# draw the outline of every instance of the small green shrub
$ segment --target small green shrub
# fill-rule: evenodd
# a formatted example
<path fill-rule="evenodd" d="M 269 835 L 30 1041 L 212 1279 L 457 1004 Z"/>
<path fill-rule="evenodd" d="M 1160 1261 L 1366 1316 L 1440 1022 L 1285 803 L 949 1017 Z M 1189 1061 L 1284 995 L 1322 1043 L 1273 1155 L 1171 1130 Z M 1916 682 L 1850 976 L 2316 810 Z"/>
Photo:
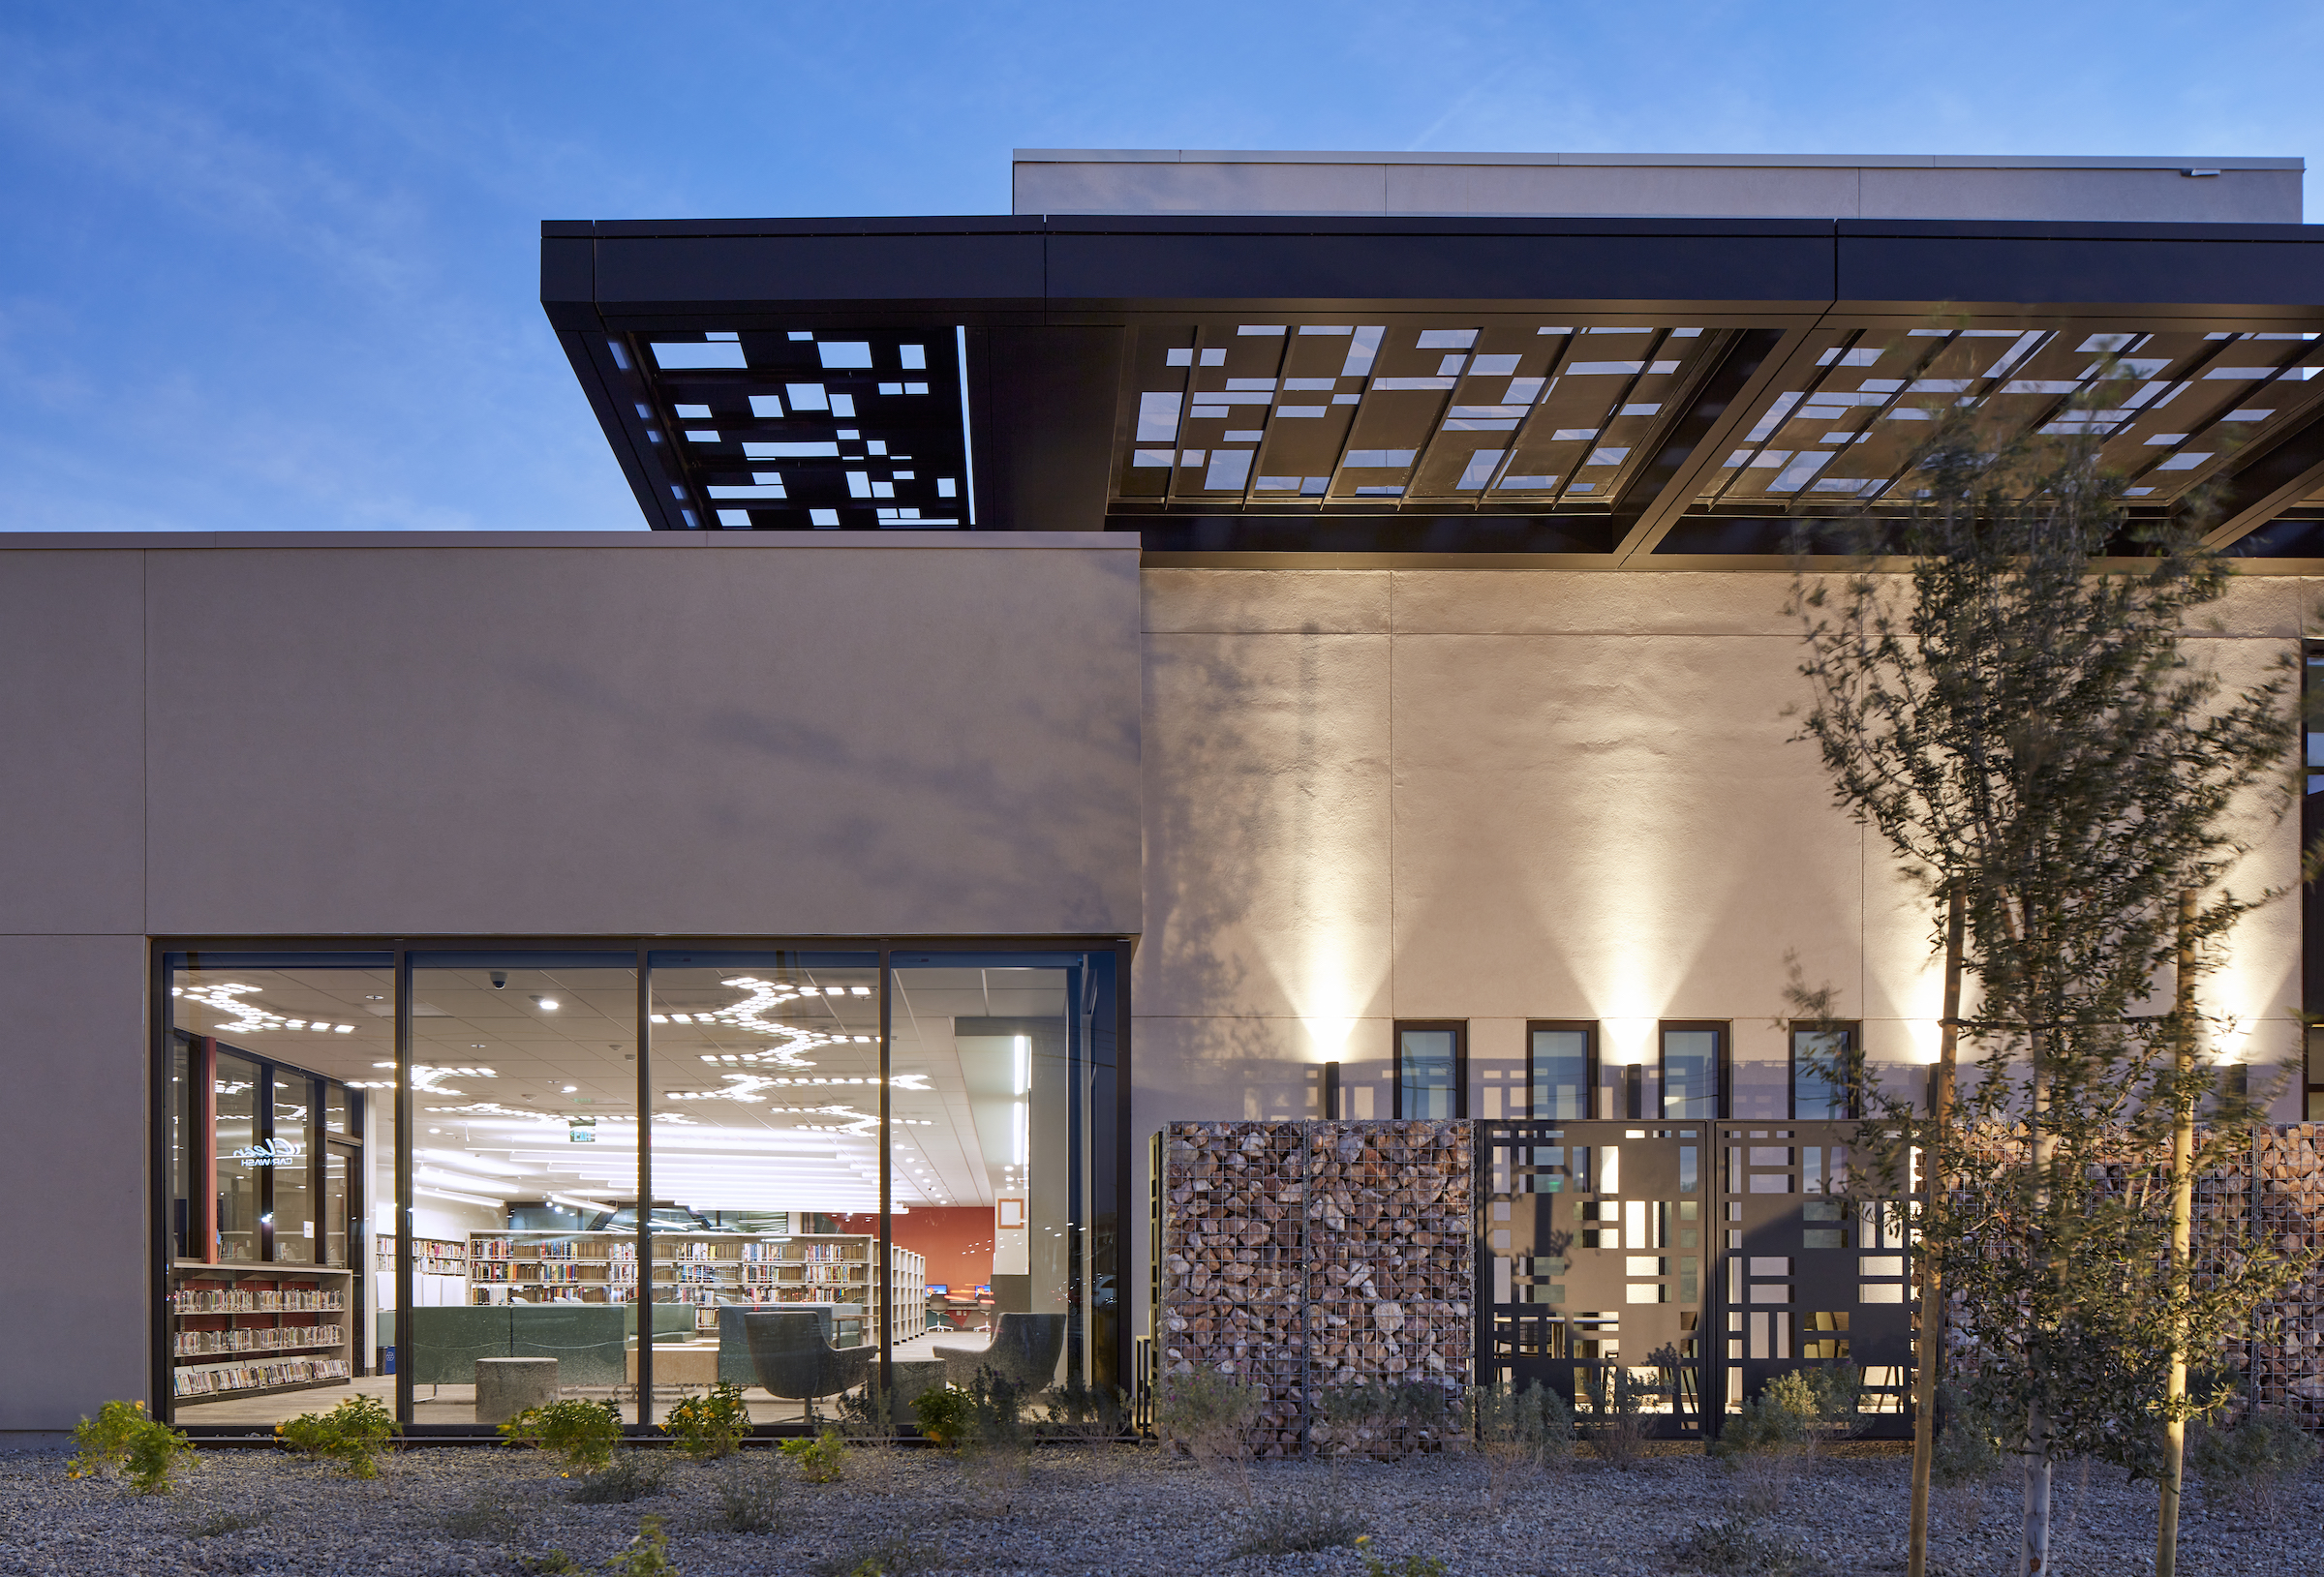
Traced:
<path fill-rule="evenodd" d="M 893 1533 L 856 1544 L 815 1565 L 817 1577 L 903 1577 L 935 1569 L 935 1552 L 901 1533 Z"/>
<path fill-rule="evenodd" d="M 376 1397 L 356 1396 L 345 1399 L 327 1413 L 307 1413 L 276 1426 L 275 1433 L 285 1446 L 312 1458 L 335 1460 L 345 1475 L 367 1480 L 378 1476 L 378 1458 L 402 1427 Z"/>
<path fill-rule="evenodd" d="M 1362 1531 L 1363 1520 L 1334 1493 L 1296 1497 L 1256 1506 L 1242 1516 L 1233 1555 L 1269 1557 L 1316 1552 L 1354 1545 Z"/>
<path fill-rule="evenodd" d="M 927 1390 L 912 1400 L 911 1407 L 921 1434 L 943 1444 L 958 1444 L 963 1439 L 972 1410 L 972 1399 L 965 1389 L 947 1385 Z"/>
<path fill-rule="evenodd" d="M 188 1528 L 187 1537 L 199 1539 L 222 1536 L 260 1527 L 266 1520 L 263 1514 L 254 1510 L 220 1510 Z"/>
<path fill-rule="evenodd" d="M 1586 1437 L 1596 1455 L 1618 1469 L 1631 1467 L 1643 1457 L 1652 1427 L 1645 1403 L 1664 1394 L 1664 1388 L 1656 1382 L 1639 1379 L 1627 1365 L 1613 1364 L 1609 1378 L 1594 1376 L 1588 1393 L 1591 1404 Z"/>
<path fill-rule="evenodd" d="M 1797 1547 L 1776 1536 L 1757 1531 L 1745 1519 L 1736 1518 L 1697 1525 L 1671 1547 L 1670 1554 L 1680 1568 L 1733 1577 L 1754 1574 L 1781 1577 L 1799 1571 L 1803 1562 Z"/>
<path fill-rule="evenodd" d="M 68 1477 L 96 1476 L 108 1471 L 124 1476 L 139 1494 L 169 1493 L 172 1469 L 193 1450 L 186 1436 L 146 1415 L 143 1401 L 115 1401 L 103 1404 L 95 1420 L 84 1416 L 73 1431 L 76 1453 L 68 1463 Z"/>
<path fill-rule="evenodd" d="M 720 1380 L 705 1395 L 688 1397 L 670 1410 L 663 1426 L 666 1433 L 678 1440 L 682 1451 L 695 1461 L 719 1460 L 733 1453 L 751 1427 L 741 1387 Z"/>
<path fill-rule="evenodd" d="M 2254 1408 L 2229 1429 L 2199 1427 L 2189 1432 L 2186 1461 L 2202 1484 L 2206 1501 L 2231 1502 L 2273 1523 L 2278 1514 L 2277 1492 L 2284 1481 L 2305 1471 L 2318 1455 L 2318 1446 L 2292 1414 L 2279 1410 Z"/>
<path fill-rule="evenodd" d="M 1778 1381 L 1771 1381 L 1761 1394 L 1743 1403 L 1738 1410 L 1728 1413 L 1721 1424 L 1719 1436 L 1707 1445 L 1707 1454 L 1733 1466 L 1750 1455 L 1803 1450 L 1810 1441 L 1809 1419 L 1777 1392 Z"/>
<path fill-rule="evenodd" d="M 781 1481 L 770 1465 L 736 1468 L 721 1478 L 718 1486 L 720 1521 L 729 1532 L 748 1533 L 771 1532 L 780 1525 Z"/>
<path fill-rule="evenodd" d="M 512 1443 L 529 1444 L 558 1454 L 564 1461 L 560 1471 L 566 1476 L 593 1473 L 610 1465 L 615 1444 L 621 1438 L 620 1414 L 612 1403 L 569 1399 L 528 1410 L 499 1427 L 499 1433 Z"/>
<path fill-rule="evenodd" d="M 1163 1376 L 1155 1414 L 1156 1429 L 1165 1442 L 1185 1450 L 1199 1465 L 1231 1480 L 1247 1506 L 1252 1501 L 1249 1480 L 1250 1430 L 1265 1401 L 1264 1393 L 1216 1369 L 1194 1369 L 1189 1372 Z"/>
<path fill-rule="evenodd" d="M 626 1503 L 661 1492 L 669 1471 L 668 1461 L 659 1454 L 632 1450 L 603 1469 L 576 1476 L 567 1497 L 576 1503 L 589 1504 Z"/>
<path fill-rule="evenodd" d="M 1473 1394 L 1475 1412 L 1475 1441 L 1485 1471 L 1487 1501 L 1495 1506 L 1514 1486 L 1535 1474 L 1569 1465 L 1573 1451 L 1575 1429 L 1574 1410 L 1560 1394 L 1534 1381 L 1521 1391 L 1507 1382 L 1478 1388 Z"/>
<path fill-rule="evenodd" d="M 552 1577 L 583 1577 L 587 1570 L 578 1561 L 566 1551 L 554 1548 L 539 1556 L 526 1559 L 522 1562 L 527 1570 Z"/>
<path fill-rule="evenodd" d="M 1964 1403 L 1947 1388 L 1931 1457 L 1931 1479 L 1939 1488 L 1960 1489 L 1986 1484 L 2002 1471 L 2004 1457 L 2000 1431 L 1990 1415 Z"/>
<path fill-rule="evenodd" d="M 1039 1437 L 1093 1443 L 1120 1439 L 1127 1431 L 1128 1411 L 1123 1394 L 1112 1386 L 1087 1386 L 1076 1381 L 1053 1389 L 1041 1409 L 1035 1429 Z"/>
<path fill-rule="evenodd" d="M 514 1537 L 520 1532 L 521 1520 L 516 1509 L 497 1491 L 485 1490 L 445 1515 L 443 1527 L 456 1539 L 501 1542 Z"/>
<path fill-rule="evenodd" d="M 827 1427 L 813 1440 L 793 1440 L 782 1441 L 780 1448 L 784 1456 L 798 1465 L 808 1481 L 820 1484 L 838 1482 L 845 1475 L 846 1449 L 843 1438 L 837 1428 Z"/>
<path fill-rule="evenodd" d="M 608 1558 L 604 1566 L 619 1577 L 679 1577 L 680 1569 L 668 1556 L 666 1533 L 663 1519 L 655 1513 L 642 1518 L 639 1532 L 625 1549 Z"/>
<path fill-rule="evenodd" d="M 1372 1547 L 1371 1534 L 1358 1535 L 1355 1543 L 1365 1563 L 1366 1577 L 1445 1577 L 1447 1563 L 1440 1558 L 1408 1554 L 1399 1562 L 1391 1563 Z"/>

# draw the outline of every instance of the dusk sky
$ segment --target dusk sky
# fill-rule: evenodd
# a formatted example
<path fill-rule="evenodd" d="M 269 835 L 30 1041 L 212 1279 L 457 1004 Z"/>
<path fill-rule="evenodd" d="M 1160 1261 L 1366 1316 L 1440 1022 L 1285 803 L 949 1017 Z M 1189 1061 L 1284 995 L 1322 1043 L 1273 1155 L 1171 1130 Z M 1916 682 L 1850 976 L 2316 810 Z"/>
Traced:
<path fill-rule="evenodd" d="M 540 219 L 1006 212 L 1010 149 L 1018 146 L 1544 151 L 2071 154 L 2307 157 L 2314 215 L 2324 5 L 2102 4 L 1430 4 L 857 5 L 64 5 L 14 0 L 0 28 L 0 531 L 642 529 L 642 521 L 536 303 Z"/>

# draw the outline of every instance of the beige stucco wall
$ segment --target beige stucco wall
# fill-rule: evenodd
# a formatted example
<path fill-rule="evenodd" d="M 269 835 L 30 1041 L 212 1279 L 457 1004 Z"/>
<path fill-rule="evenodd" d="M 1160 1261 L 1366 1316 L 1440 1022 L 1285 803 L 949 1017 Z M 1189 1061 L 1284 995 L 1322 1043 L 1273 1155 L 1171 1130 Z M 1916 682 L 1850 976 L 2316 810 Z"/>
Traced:
<path fill-rule="evenodd" d="M 1607 1060 L 1650 1059 L 1656 1019 L 1729 1020 L 1737 1062 L 1781 1062 L 1789 955 L 1811 984 L 1834 986 L 1875 1058 L 1910 1063 L 1934 1056 L 1941 986 L 1931 916 L 1895 873 L 1885 847 L 1833 807 L 1814 748 L 1794 742 L 1785 709 L 1803 698 L 1796 626 L 1782 613 L 1789 579 L 1780 574 L 1593 574 L 1485 570 L 1248 571 L 1151 569 L 1145 572 L 1146 931 L 1135 973 L 1138 1138 L 1169 1120 L 1317 1116 L 1321 1063 L 1339 1059 L 1356 1116 L 1387 1115 L 1392 1021 L 1451 1017 L 1470 1024 L 1472 1114 L 1500 1115 L 1504 1090 L 1522 1080 L 1527 1018 L 1599 1019 Z M 2216 1008 L 2244 1017 L 2254 1061 L 2295 1054 L 2301 925 L 2296 903 L 2279 902 L 2246 921 L 2217 980 Z M 2241 580 L 2199 649 L 2231 684 L 2253 681 L 2288 649 L 2312 582 Z M 2243 882 L 2255 890 L 2297 878 L 2297 817 L 2271 830 Z"/>
<path fill-rule="evenodd" d="M 685 536 L 0 538 L 0 1011 L 10 1100 L 0 1104 L 0 1185 L 14 1200 L 54 1203 L 1 1212 L 0 1434 L 65 1428 L 103 1398 L 146 1394 L 148 1340 L 146 937 L 160 935 L 1124 935 L 1140 930 L 1139 610 L 1135 539 L 1090 535 Z"/>

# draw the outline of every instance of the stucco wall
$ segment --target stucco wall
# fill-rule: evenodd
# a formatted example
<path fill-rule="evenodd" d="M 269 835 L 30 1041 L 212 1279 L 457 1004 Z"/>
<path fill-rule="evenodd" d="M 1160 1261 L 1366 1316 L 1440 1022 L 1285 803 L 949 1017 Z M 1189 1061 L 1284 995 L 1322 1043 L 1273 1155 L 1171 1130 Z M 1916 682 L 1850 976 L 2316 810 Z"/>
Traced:
<path fill-rule="evenodd" d="M 1391 1025 L 1397 1018 L 1469 1022 L 1472 1114 L 1498 1116 L 1523 1073 L 1527 1018 L 1599 1019 L 1607 1062 L 1651 1060 L 1656 1019 L 1729 1020 L 1738 1062 L 1781 1063 L 1789 955 L 1811 984 L 1834 986 L 1873 1057 L 1902 1063 L 1933 1057 L 1942 983 L 1931 916 L 1894 873 L 1886 848 L 1833 807 L 1819 762 L 1784 712 L 1805 694 L 1783 574 L 1586 574 L 1515 571 L 1145 571 L 1146 932 L 1134 974 L 1139 1142 L 1164 1123 L 1317 1116 L 1321 1063 L 1341 1060 L 1350 1118 L 1389 1116 Z M 2246 921 L 2216 982 L 2215 1008 L 2242 1016 L 2255 1062 L 2295 1055 L 2301 925 L 2296 904 L 2280 901 Z M 2287 649 L 2313 583 L 2241 580 L 2198 648 L 2231 684 L 2253 681 Z M 2297 880 L 2297 817 L 2270 832 L 2243 885 L 2255 889 Z"/>
<path fill-rule="evenodd" d="M 0 1431 L 57 1430 L 107 1396 L 142 1396 L 147 1381 L 146 936 L 520 934 L 1134 934 L 1141 928 L 1138 594 L 1135 539 L 1074 535 L 721 537 L 607 533 L 577 537 L 0 538 L 0 999 L 11 1099 L 0 1106 L 0 1180 L 14 1199 L 54 1202 L 0 1216 L 0 1258 L 18 1268 L 0 1297 Z"/>

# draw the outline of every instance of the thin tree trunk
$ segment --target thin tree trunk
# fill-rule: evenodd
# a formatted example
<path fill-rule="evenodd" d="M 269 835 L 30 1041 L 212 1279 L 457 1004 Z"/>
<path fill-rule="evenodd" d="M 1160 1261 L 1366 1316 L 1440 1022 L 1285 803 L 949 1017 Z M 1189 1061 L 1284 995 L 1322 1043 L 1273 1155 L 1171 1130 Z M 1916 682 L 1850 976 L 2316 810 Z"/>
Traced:
<path fill-rule="evenodd" d="M 1926 1577 L 1931 1479 L 1936 1422 L 1937 1381 L 1942 1344 L 1942 1268 L 1929 1243 L 1937 1213 L 1942 1208 L 1943 1183 L 1932 1165 L 1923 1168 L 1923 1227 L 1920 1242 L 1919 1327 L 1915 1353 L 1914 1445 L 1911 1477 L 1908 1577 Z M 1965 916 L 1957 887 L 1949 895 L 1943 1002 L 1939 1059 L 1929 1091 L 1934 1151 L 1942 1146 L 1950 1115 L 1956 1063 Z"/>
<path fill-rule="evenodd" d="M 2192 891 L 2181 894 L 2174 1036 L 2174 1072 L 2180 1081 L 2172 1129 L 2170 1222 L 2170 1294 L 2175 1304 L 2167 1382 L 2164 1461 L 2160 1492 L 2156 1566 L 2156 1577 L 2174 1577 L 2183 1479 L 2186 1423 L 2178 1409 L 2186 1396 L 2187 1351 L 2176 1310 L 2184 1305 L 2191 1241 L 2193 1107 L 2184 1087 L 2194 1062 L 2194 990 L 2197 963 L 2192 938 L 2197 897 Z"/>
<path fill-rule="evenodd" d="M 2035 1403 L 2030 1410 L 2027 1441 L 2022 1460 L 2024 1502 L 2019 1571 L 2022 1577 L 2036 1577 L 2048 1571 L 2052 1476 L 2052 1461 L 2049 1423 L 2043 1405 Z"/>

